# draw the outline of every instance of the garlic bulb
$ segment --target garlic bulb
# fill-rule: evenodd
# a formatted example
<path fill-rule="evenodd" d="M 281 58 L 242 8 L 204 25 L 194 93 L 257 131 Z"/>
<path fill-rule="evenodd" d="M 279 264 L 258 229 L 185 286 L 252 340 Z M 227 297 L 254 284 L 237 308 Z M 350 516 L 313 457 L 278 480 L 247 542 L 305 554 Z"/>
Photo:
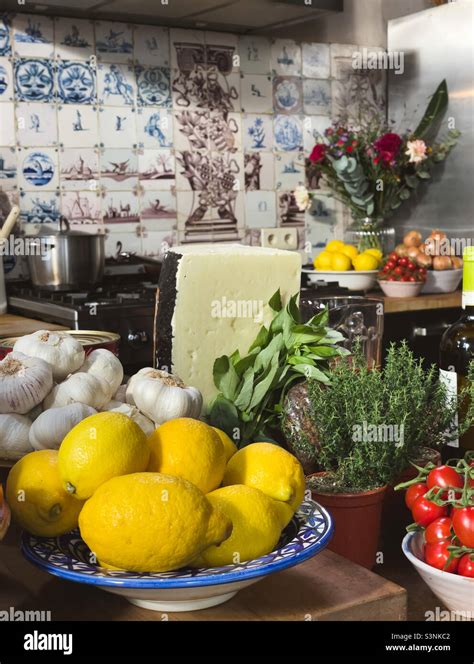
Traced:
<path fill-rule="evenodd" d="M 158 425 L 175 418 L 182 417 L 198 418 L 201 412 L 202 404 L 202 395 L 197 388 L 186 386 L 178 377 L 163 371 L 145 367 L 132 377 L 127 386 L 126 394 L 127 402 L 135 406 Z"/>
<path fill-rule="evenodd" d="M 8 354 L 3 361 L 0 361 L 0 413 L 15 413 L 24 414 L 30 411 L 42 401 L 51 390 L 53 385 L 52 368 L 48 363 L 41 359 L 27 356 L 15 351 Z"/>
<path fill-rule="evenodd" d="M 98 410 L 106 403 L 110 400 L 110 385 L 104 380 L 89 373 L 76 373 L 71 375 L 63 382 L 55 386 L 44 402 L 43 406 L 45 410 L 52 408 L 56 408 L 76 403 L 82 403 Z"/>
<path fill-rule="evenodd" d="M 44 449 L 58 449 L 61 443 L 64 438 L 74 426 L 84 419 L 97 412 L 95 409 L 82 403 L 75 403 L 57 408 L 52 408 L 43 412 L 33 423 L 29 431 L 29 440 L 32 447 L 37 450 Z"/>
<path fill-rule="evenodd" d="M 26 414 L 28 418 L 29 418 L 31 422 L 35 421 L 43 411 L 42 406 L 43 405 L 39 404 L 36 406 Z"/>
<path fill-rule="evenodd" d="M 99 348 L 91 352 L 86 358 L 79 371 L 101 377 L 109 383 L 111 388 L 111 394 L 115 393 L 121 384 L 123 377 L 123 368 L 121 363 L 117 356 L 107 349 Z"/>
<path fill-rule="evenodd" d="M 155 431 L 156 427 L 154 423 L 139 411 L 139 409 L 132 405 L 114 400 L 112 400 L 103 406 L 101 410 L 104 411 L 109 411 L 122 413 L 134 421 L 142 430 L 148 436 Z"/>
<path fill-rule="evenodd" d="M 113 400 L 116 401 L 124 403 L 126 402 L 126 394 L 127 384 L 121 384 L 113 396 Z"/>
<path fill-rule="evenodd" d="M 65 333 L 41 330 L 32 334 L 23 336 L 17 340 L 14 346 L 14 350 L 21 352 L 28 356 L 41 358 L 52 366 L 53 372 L 53 376 L 56 382 L 60 382 L 70 374 L 78 369 L 83 364 L 85 353 L 82 344 L 73 337 Z"/>
<path fill-rule="evenodd" d="M 23 415 L 13 414 L 0 414 L 0 458 L 11 460 L 15 460 L 28 453 L 34 451 L 29 442 L 29 432 L 31 425 L 30 420 Z"/>

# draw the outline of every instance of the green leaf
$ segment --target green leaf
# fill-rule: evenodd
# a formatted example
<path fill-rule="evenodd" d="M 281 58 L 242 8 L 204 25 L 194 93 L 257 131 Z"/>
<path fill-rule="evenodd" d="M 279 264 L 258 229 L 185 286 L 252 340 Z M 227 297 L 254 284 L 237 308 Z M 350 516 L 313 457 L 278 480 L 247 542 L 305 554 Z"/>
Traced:
<path fill-rule="evenodd" d="M 274 354 L 268 371 L 263 379 L 255 385 L 251 401 L 248 409 L 253 409 L 264 399 L 268 392 L 275 376 L 279 368 L 279 356 Z"/>
<path fill-rule="evenodd" d="M 269 300 L 268 304 L 273 311 L 280 311 L 282 308 L 282 302 L 281 297 L 280 290 L 278 289 Z"/>
<path fill-rule="evenodd" d="M 271 363 L 273 358 L 275 357 L 279 360 L 279 353 L 283 346 L 283 337 L 282 333 L 278 333 L 271 341 L 266 348 L 265 348 L 259 353 L 257 357 L 254 365 L 254 369 L 256 373 L 262 369 L 265 371 Z"/>
<path fill-rule="evenodd" d="M 246 371 L 243 377 L 243 383 L 239 393 L 236 398 L 234 403 L 237 408 L 241 410 L 246 410 L 249 406 L 252 397 L 254 385 L 254 379 L 255 373 L 253 367 L 249 367 Z"/>
<path fill-rule="evenodd" d="M 223 430 L 232 440 L 236 429 L 240 429 L 240 422 L 237 409 L 234 404 L 219 394 L 214 401 L 211 406 L 208 418 L 209 424 Z"/>
<path fill-rule="evenodd" d="M 436 90 L 431 99 L 419 124 L 413 133 L 416 138 L 422 138 L 439 124 L 446 111 L 448 104 L 448 92 L 446 80 L 444 78 Z"/>
<path fill-rule="evenodd" d="M 270 336 L 269 330 L 264 326 L 262 326 L 259 331 L 255 339 L 251 345 L 248 352 L 250 353 L 256 348 L 260 347 L 262 348 L 266 346 L 269 340 Z"/>
<path fill-rule="evenodd" d="M 215 385 L 225 398 L 232 400 L 235 398 L 236 390 L 240 381 L 240 379 L 229 359 L 227 356 L 221 356 L 215 360 L 213 368 L 213 376 Z"/>
<path fill-rule="evenodd" d="M 418 180 L 416 176 L 414 175 L 406 175 L 405 177 L 405 181 L 408 186 L 413 189 L 415 189 L 416 188 L 418 184 Z"/>
<path fill-rule="evenodd" d="M 320 370 L 316 367 L 309 364 L 301 364 L 294 367 L 294 371 L 303 374 L 307 379 L 311 378 L 324 383 L 328 384 L 330 381 L 327 375 Z"/>
<path fill-rule="evenodd" d="M 313 344 L 319 341 L 324 336 L 324 331 L 322 334 L 314 331 L 313 327 L 303 324 L 294 326 L 291 332 L 290 341 L 289 345 L 287 347 L 291 348 L 297 346 L 304 344 Z"/>
<path fill-rule="evenodd" d="M 314 365 L 314 363 L 310 361 L 311 357 L 310 355 L 300 356 L 296 355 L 292 355 L 288 357 L 288 363 L 292 365 L 305 364 L 309 364 Z"/>
<path fill-rule="evenodd" d="M 308 321 L 307 321 L 306 325 L 310 326 L 314 328 L 319 327 L 323 327 L 327 325 L 329 318 L 329 311 L 327 306 L 326 306 L 316 314 Z"/>
<path fill-rule="evenodd" d="M 410 197 L 410 191 L 407 189 L 401 189 L 399 193 L 399 198 L 404 201 L 409 199 Z"/>
<path fill-rule="evenodd" d="M 420 179 L 427 180 L 431 178 L 431 176 L 429 172 L 427 171 L 421 170 L 423 171 L 417 171 L 417 175 Z"/>
<path fill-rule="evenodd" d="M 298 297 L 297 293 L 290 298 L 288 303 L 287 308 L 289 314 L 292 318 L 295 323 L 301 323 L 301 318 L 299 308 L 297 303 Z"/>
<path fill-rule="evenodd" d="M 322 358 L 335 357 L 340 355 L 340 349 L 336 347 L 330 346 L 324 346 L 323 345 L 319 346 L 313 347 L 312 353 L 308 355 L 310 357 L 317 356 L 315 357 Z"/>
<path fill-rule="evenodd" d="M 240 378 L 242 377 L 249 367 L 253 367 L 257 356 L 258 356 L 257 352 L 250 354 L 241 359 L 236 363 L 234 367 L 236 372 Z"/>

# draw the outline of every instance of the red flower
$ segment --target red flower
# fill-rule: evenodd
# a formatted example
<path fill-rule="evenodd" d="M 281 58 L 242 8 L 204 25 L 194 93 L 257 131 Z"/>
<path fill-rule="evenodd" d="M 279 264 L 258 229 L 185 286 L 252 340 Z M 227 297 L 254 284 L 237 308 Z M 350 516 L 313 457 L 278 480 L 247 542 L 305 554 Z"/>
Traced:
<path fill-rule="evenodd" d="M 351 146 L 347 146 L 346 148 L 346 152 L 351 152 L 353 151 L 353 147 Z"/>
<path fill-rule="evenodd" d="M 309 160 L 315 163 L 319 163 L 320 162 L 324 159 L 326 151 L 326 145 L 324 144 L 316 144 L 313 149 L 309 157 Z"/>
<path fill-rule="evenodd" d="M 373 159 L 373 163 L 375 164 L 378 164 L 380 160 L 378 157 L 376 157 Z"/>
<path fill-rule="evenodd" d="M 386 133 L 377 140 L 374 144 L 374 146 L 379 156 L 385 164 L 389 164 L 390 162 L 394 161 L 400 150 L 402 139 L 398 134 L 392 133 Z"/>

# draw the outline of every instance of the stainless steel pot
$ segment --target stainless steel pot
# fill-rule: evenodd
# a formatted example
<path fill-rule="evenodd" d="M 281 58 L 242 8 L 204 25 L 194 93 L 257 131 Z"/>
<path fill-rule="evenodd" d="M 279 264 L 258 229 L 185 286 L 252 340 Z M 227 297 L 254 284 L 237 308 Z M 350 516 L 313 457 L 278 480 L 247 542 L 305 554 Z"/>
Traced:
<path fill-rule="evenodd" d="M 103 235 L 86 233 L 79 231 L 71 231 L 66 217 L 60 217 L 57 230 L 41 229 L 38 234 L 26 236 L 28 240 L 28 264 L 32 283 L 34 287 L 56 291 L 90 289 L 99 285 L 102 279 L 105 260 L 105 239 Z"/>

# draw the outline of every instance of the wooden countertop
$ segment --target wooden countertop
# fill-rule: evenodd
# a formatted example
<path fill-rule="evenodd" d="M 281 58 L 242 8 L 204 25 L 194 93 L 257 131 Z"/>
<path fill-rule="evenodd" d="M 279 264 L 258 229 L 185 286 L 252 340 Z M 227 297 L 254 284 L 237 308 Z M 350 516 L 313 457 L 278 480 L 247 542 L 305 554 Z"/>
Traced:
<path fill-rule="evenodd" d="M 68 328 L 62 326 L 17 315 L 8 313 L 6 314 L 0 315 L 0 338 L 26 335 L 42 329 L 53 330 L 64 330 Z"/>
<path fill-rule="evenodd" d="M 384 300 L 385 314 L 413 311 L 432 310 L 448 308 L 461 308 L 461 291 L 456 291 L 452 293 L 442 294 L 437 294 L 421 295 L 414 297 L 400 298 L 386 297 L 379 291 L 367 294 L 370 296 L 381 298 Z"/>

